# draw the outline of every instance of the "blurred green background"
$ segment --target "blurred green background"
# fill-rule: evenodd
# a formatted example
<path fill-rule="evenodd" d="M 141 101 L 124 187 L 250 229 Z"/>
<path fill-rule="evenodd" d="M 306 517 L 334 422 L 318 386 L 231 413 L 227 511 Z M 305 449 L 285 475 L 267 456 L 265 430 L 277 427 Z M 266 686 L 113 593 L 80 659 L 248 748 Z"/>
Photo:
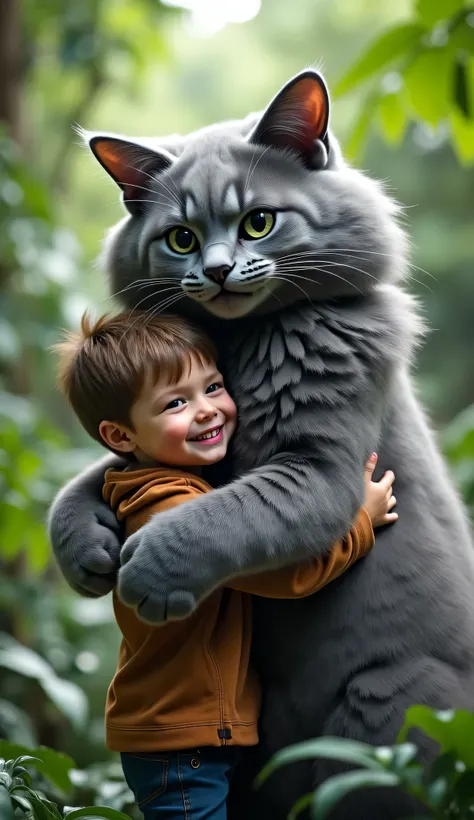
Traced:
<path fill-rule="evenodd" d="M 70 124 L 129 135 L 150 136 L 192 130 L 215 120 L 238 117 L 264 106 L 290 76 L 308 65 L 321 67 L 335 96 L 331 125 L 352 159 L 368 173 L 384 180 L 389 191 L 405 206 L 404 217 L 413 240 L 412 289 L 432 329 L 415 367 L 419 390 L 430 411 L 459 486 L 472 510 L 474 501 L 474 6 L 462 0 L 296 0 L 81 0 L 1 0 L 0 13 L 0 738 L 30 747 L 42 743 L 67 752 L 76 760 L 74 799 L 128 808 L 129 799 L 114 758 L 104 750 L 103 713 L 106 689 L 114 670 L 118 639 L 109 600 L 81 600 L 67 589 L 51 562 L 44 526 L 46 509 L 58 487 L 101 452 L 80 429 L 54 386 L 54 359 L 49 350 L 63 327 L 74 326 L 87 305 L 110 310 L 106 283 L 95 260 L 105 231 L 121 216 L 118 190 L 80 143 Z"/>

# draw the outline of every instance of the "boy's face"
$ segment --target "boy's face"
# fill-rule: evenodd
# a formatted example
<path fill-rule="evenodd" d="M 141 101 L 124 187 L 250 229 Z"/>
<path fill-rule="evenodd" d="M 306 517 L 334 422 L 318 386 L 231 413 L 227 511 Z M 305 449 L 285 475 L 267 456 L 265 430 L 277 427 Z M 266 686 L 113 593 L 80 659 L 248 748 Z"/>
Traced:
<path fill-rule="evenodd" d="M 131 410 L 133 429 L 128 435 L 135 448 L 131 450 L 142 464 L 158 462 L 173 466 L 189 467 L 210 465 L 219 461 L 225 456 L 229 442 L 235 430 L 237 413 L 236 406 L 224 386 L 223 379 L 216 367 L 215 363 L 209 364 L 192 355 L 190 361 L 190 369 L 186 368 L 181 380 L 173 386 L 166 382 L 145 382 L 144 388 Z"/>

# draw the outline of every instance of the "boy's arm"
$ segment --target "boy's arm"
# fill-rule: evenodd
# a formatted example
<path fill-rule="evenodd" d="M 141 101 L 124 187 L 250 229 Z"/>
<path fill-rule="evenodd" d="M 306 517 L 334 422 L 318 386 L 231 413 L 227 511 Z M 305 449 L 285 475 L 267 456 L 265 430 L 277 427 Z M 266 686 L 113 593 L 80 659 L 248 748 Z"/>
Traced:
<path fill-rule="evenodd" d="M 354 524 L 344 538 L 334 544 L 330 552 L 320 559 L 309 559 L 292 566 L 248 576 L 239 576 L 226 583 L 226 587 L 264 597 L 290 599 L 306 597 L 316 592 L 338 577 L 360 558 L 368 554 L 374 545 L 374 534 L 370 517 L 362 507 Z"/>

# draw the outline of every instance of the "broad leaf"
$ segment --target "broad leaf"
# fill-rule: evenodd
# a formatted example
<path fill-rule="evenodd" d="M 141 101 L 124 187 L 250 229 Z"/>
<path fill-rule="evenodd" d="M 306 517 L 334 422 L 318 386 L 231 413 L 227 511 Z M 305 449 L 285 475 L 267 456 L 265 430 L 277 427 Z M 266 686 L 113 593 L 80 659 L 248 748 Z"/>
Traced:
<path fill-rule="evenodd" d="M 440 120 L 448 116 L 451 100 L 454 70 L 451 54 L 448 49 L 433 48 L 421 53 L 405 72 L 405 82 L 408 98 L 415 113 L 423 120 L 435 127 Z"/>
<path fill-rule="evenodd" d="M 75 809 L 65 814 L 65 820 L 75 820 L 80 817 L 84 820 L 95 820 L 98 818 L 106 820 L 130 820 L 130 817 L 118 810 L 107 807 L 86 807 L 78 809 Z"/>
<path fill-rule="evenodd" d="M 69 770 L 74 767 L 74 762 L 69 756 L 46 747 L 41 746 L 34 749 L 29 749 L 26 747 L 0 740 L 0 756 L 6 759 L 18 758 L 21 756 L 26 756 L 22 760 L 21 765 L 31 766 L 42 773 L 48 778 L 60 789 L 64 792 L 71 791 L 72 785 L 69 776 Z"/>
<path fill-rule="evenodd" d="M 51 700 L 63 714 L 65 714 L 76 727 L 81 728 L 84 724 L 87 717 L 87 699 L 82 689 L 72 682 L 59 678 L 52 667 L 42 657 L 32 650 L 17 643 L 12 643 L 4 648 L 0 649 L 0 667 L 8 668 L 12 671 L 29 678 L 36 679 Z"/>
<path fill-rule="evenodd" d="M 386 139 L 390 144 L 396 145 L 400 143 L 404 136 L 407 122 L 407 116 L 402 101 L 401 93 L 391 93 L 383 96 L 379 101 L 378 110 L 380 120 L 383 132 Z"/>
<path fill-rule="evenodd" d="M 344 143 L 345 155 L 350 160 L 355 160 L 359 157 L 369 129 L 371 125 L 378 98 L 378 94 L 371 93 L 360 107 L 360 113 L 349 134 Z"/>
<path fill-rule="evenodd" d="M 37 742 L 33 728 L 32 722 L 28 714 L 17 706 L 6 699 L 0 698 L 0 734 L 12 742 L 22 744 L 26 746 L 34 746 Z"/>
<path fill-rule="evenodd" d="M 474 768 L 474 745 L 472 741 L 474 734 L 474 714 L 464 710 L 437 712 L 426 706 L 418 705 L 409 708 L 406 714 L 404 724 L 399 735 L 399 740 L 404 741 L 410 728 L 419 728 L 427 735 L 439 743 L 443 753 L 451 753 L 457 759 L 465 763 L 468 768 Z"/>
<path fill-rule="evenodd" d="M 370 745 L 347 739 L 328 737 L 323 737 L 293 745 L 277 753 L 261 771 L 256 780 L 257 784 L 261 784 L 277 769 L 285 765 L 298 761 L 319 758 L 332 759 L 377 770 L 381 770 L 384 766 L 375 759 L 375 750 Z"/>
<path fill-rule="evenodd" d="M 313 794 L 312 792 L 303 796 L 295 803 L 290 812 L 288 816 L 288 820 L 296 820 L 297 817 L 312 804 L 313 800 Z"/>
<path fill-rule="evenodd" d="M 345 94 L 400 57 L 410 52 L 414 45 L 419 42 L 421 37 L 425 32 L 424 26 L 413 23 L 407 23 L 396 27 L 388 31 L 375 41 L 336 86 L 333 93 L 336 97 Z"/>
<path fill-rule="evenodd" d="M 43 689 L 52 701 L 63 714 L 67 716 L 73 725 L 77 728 L 82 728 L 86 723 L 88 711 L 88 703 L 86 695 L 81 688 L 72 682 L 60 678 L 55 675 L 42 678 L 40 682 Z"/>
<path fill-rule="evenodd" d="M 361 788 L 382 787 L 393 787 L 399 785 L 400 781 L 398 776 L 394 773 L 386 771 L 374 771 L 358 770 L 334 776 L 325 781 L 315 792 L 313 800 L 313 820 L 325 820 L 336 804 L 345 796 L 351 792 Z"/>
<path fill-rule="evenodd" d="M 474 163 L 474 120 L 466 120 L 457 108 L 453 108 L 450 115 L 450 120 L 455 149 L 460 161 L 465 165 Z"/>
<path fill-rule="evenodd" d="M 467 810 L 474 802 L 474 771 L 465 771 L 459 778 L 452 792 L 452 798 L 460 810 L 463 811 Z"/>
<path fill-rule="evenodd" d="M 11 800 L 8 792 L 4 786 L 0 782 L 0 818 L 3 820 L 13 820 L 13 810 Z"/>
<path fill-rule="evenodd" d="M 466 61 L 458 59 L 455 64 L 454 77 L 454 102 L 460 112 L 466 119 L 470 119 L 472 113 L 469 83 L 468 67 Z"/>
<path fill-rule="evenodd" d="M 453 16 L 456 12 L 462 8 L 464 4 L 464 0 L 417 0 L 416 5 L 416 13 L 422 23 L 432 28 L 436 22 L 447 20 Z"/>

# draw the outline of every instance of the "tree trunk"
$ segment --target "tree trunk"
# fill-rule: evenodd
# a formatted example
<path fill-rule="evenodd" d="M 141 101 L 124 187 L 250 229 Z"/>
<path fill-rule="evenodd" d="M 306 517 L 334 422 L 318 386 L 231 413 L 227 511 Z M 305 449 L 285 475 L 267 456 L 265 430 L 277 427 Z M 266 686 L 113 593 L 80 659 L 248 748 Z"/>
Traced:
<path fill-rule="evenodd" d="M 20 14 L 20 0 L 0 0 L 0 120 L 6 123 L 8 133 L 16 142 L 21 143 L 21 94 L 22 72 L 22 40 Z"/>

